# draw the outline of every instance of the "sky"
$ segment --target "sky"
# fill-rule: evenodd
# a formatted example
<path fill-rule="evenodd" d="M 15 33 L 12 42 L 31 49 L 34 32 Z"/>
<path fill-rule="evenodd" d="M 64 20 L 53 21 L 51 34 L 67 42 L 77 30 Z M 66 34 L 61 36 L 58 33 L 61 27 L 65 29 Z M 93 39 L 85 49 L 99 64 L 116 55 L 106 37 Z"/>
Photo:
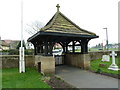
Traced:
<path fill-rule="evenodd" d="M 56 12 L 57 10 L 56 5 L 59 4 L 60 6 L 60 11 L 71 20 L 80 27 L 86 30 L 96 33 L 99 37 L 100 38 L 93 39 L 89 42 L 89 46 L 93 46 L 99 43 L 103 43 L 105 46 L 106 42 L 106 30 L 102 28 L 108 28 L 108 39 L 109 43 L 118 43 L 118 1 L 120 1 L 120 0 L 23 0 L 23 14 L 21 12 L 21 2 L 22 0 L 1 0 L 0 3 L 0 33 L 1 39 L 20 40 L 21 38 L 21 16 L 23 16 L 23 37 L 26 41 L 31 35 L 26 32 L 26 27 L 32 23 L 36 21 L 40 21 L 41 23 L 45 25 L 52 17 Z"/>

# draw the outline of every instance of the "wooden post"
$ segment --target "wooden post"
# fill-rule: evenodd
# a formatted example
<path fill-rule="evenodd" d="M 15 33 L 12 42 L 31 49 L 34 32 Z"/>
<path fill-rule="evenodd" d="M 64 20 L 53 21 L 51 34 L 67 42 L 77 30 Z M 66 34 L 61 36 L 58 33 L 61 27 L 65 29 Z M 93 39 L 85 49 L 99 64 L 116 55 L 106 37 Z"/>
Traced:
<path fill-rule="evenodd" d="M 37 48 L 34 44 L 34 55 L 38 55 L 37 54 L 36 50 L 37 52 Z"/>
<path fill-rule="evenodd" d="M 75 45 L 74 41 L 71 42 L 73 43 L 72 46 L 73 53 L 75 53 Z"/>
<path fill-rule="evenodd" d="M 65 53 L 65 46 L 62 46 L 63 50 L 63 53 Z"/>
<path fill-rule="evenodd" d="M 65 43 L 63 42 L 58 43 L 61 45 L 63 49 L 63 53 L 65 53 Z"/>
<path fill-rule="evenodd" d="M 37 53 L 40 53 L 40 46 L 37 46 Z"/>
<path fill-rule="evenodd" d="M 32 43 L 34 46 L 34 55 L 36 55 L 36 46 L 35 42 L 32 42 Z"/>
<path fill-rule="evenodd" d="M 54 44 L 51 42 L 49 43 L 50 55 L 52 55 L 52 52 Z"/>
<path fill-rule="evenodd" d="M 88 40 L 84 39 L 85 40 L 81 40 L 81 53 L 83 54 L 87 54 L 88 52 L 88 45 L 87 47 L 88 43 Z"/>
<path fill-rule="evenodd" d="M 48 55 L 48 42 L 46 40 L 45 45 L 45 55 Z"/>
<path fill-rule="evenodd" d="M 66 54 L 68 51 L 68 43 L 66 41 Z"/>
<path fill-rule="evenodd" d="M 43 53 L 43 47 L 44 46 L 40 45 L 40 53 Z"/>

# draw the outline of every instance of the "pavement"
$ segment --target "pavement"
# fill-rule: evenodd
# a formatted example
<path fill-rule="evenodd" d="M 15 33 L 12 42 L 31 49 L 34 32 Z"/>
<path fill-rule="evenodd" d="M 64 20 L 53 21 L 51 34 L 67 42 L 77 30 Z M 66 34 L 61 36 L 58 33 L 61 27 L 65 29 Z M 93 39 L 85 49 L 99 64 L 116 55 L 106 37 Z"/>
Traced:
<path fill-rule="evenodd" d="M 56 75 L 60 77 L 68 83 L 76 87 L 77 88 L 118 88 L 118 84 L 120 84 L 120 83 L 117 82 L 120 82 L 120 79 L 118 79 L 108 76 L 98 74 L 90 72 L 91 71 L 82 70 L 78 68 L 74 67 L 70 67 L 70 66 L 65 65 L 63 66 L 56 66 Z"/>

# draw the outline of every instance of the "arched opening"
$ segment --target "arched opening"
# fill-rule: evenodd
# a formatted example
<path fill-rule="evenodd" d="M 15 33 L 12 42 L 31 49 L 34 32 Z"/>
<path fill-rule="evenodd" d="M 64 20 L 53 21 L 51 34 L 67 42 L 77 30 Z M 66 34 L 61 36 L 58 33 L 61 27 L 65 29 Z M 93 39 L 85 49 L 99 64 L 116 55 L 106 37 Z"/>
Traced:
<path fill-rule="evenodd" d="M 64 59 L 63 50 L 63 45 L 62 47 L 61 43 L 55 43 L 53 47 L 52 54 L 55 59 L 55 64 L 56 66 L 61 65 L 65 64 L 64 63 Z"/>

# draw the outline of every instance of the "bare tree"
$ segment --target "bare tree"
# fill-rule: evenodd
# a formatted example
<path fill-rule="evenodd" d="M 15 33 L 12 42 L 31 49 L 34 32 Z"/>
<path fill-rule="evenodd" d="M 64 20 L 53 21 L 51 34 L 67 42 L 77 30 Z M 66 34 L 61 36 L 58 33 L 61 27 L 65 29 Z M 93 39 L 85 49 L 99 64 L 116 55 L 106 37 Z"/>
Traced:
<path fill-rule="evenodd" d="M 36 21 L 31 24 L 27 24 L 26 27 L 25 31 L 31 35 L 32 35 L 38 32 L 39 30 L 40 32 L 40 29 L 45 25 L 43 23 L 39 21 Z"/>

